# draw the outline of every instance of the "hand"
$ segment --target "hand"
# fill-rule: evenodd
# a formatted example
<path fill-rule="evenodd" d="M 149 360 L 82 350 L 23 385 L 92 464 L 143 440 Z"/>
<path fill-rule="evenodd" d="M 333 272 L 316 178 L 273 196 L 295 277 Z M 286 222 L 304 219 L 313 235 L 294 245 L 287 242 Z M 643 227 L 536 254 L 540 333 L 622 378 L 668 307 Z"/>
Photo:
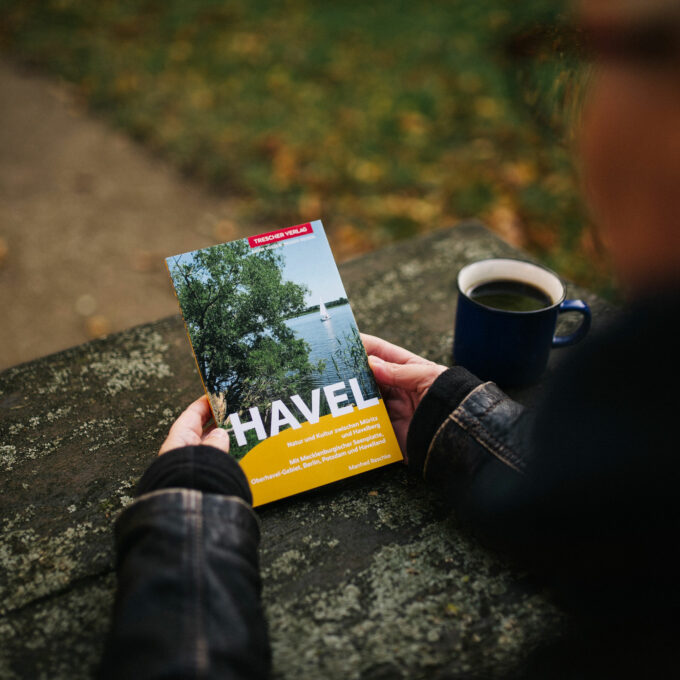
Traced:
<path fill-rule="evenodd" d="M 380 387 L 400 446 L 406 461 L 406 439 L 410 422 L 417 407 L 427 391 L 434 381 L 447 367 L 427 360 L 405 349 L 371 335 L 360 334 L 368 356 L 369 364 Z"/>
<path fill-rule="evenodd" d="M 213 424 L 206 428 L 206 424 L 211 420 L 212 414 L 207 396 L 204 395 L 189 406 L 177 419 L 171 427 L 168 436 L 160 448 L 159 455 L 176 448 L 185 446 L 208 445 L 229 453 L 229 436 L 226 430 L 217 427 Z"/>

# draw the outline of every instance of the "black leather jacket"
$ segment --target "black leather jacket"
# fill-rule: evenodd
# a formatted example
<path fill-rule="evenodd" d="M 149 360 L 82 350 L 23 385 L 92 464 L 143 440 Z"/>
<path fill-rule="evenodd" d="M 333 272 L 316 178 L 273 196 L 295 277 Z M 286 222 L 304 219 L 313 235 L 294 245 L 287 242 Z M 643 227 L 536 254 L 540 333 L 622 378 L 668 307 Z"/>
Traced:
<path fill-rule="evenodd" d="M 530 414 L 492 383 L 483 383 L 459 366 L 440 375 L 419 406 L 410 427 L 408 441 L 409 466 L 442 489 L 460 518 L 485 542 L 519 560 L 545 580 L 567 608 L 594 618 L 673 617 L 680 609 L 680 587 L 677 576 L 674 542 L 680 528 L 680 505 L 676 502 L 680 478 L 680 459 L 676 426 L 680 403 L 674 378 L 680 368 L 680 355 L 670 341 L 678 329 L 679 296 L 658 296 L 636 304 L 610 327 L 582 344 L 561 366 L 541 393 L 538 406 Z"/>
<path fill-rule="evenodd" d="M 521 563 L 543 581 L 565 609 L 573 614 L 568 632 L 546 653 L 539 651 L 518 676 L 524 678 L 592 678 L 667 677 L 677 672 L 676 649 L 680 626 L 680 585 L 675 547 L 680 530 L 680 453 L 676 428 L 680 404 L 676 377 L 680 371 L 680 354 L 674 341 L 680 330 L 680 292 L 664 292 L 639 301 L 607 329 L 578 346 L 540 392 L 537 406 L 531 414 L 491 383 L 482 383 L 459 366 L 447 371 L 432 385 L 412 420 L 408 438 L 409 466 L 431 483 L 439 486 L 460 519 L 483 541 Z"/>
<path fill-rule="evenodd" d="M 248 680 L 266 678 L 270 668 L 270 648 L 260 597 L 261 588 L 258 563 L 259 527 L 257 518 L 251 507 L 247 484 L 238 464 L 228 456 L 211 447 L 189 447 L 164 454 L 151 467 L 142 480 L 143 493 L 119 518 L 116 524 L 117 575 L 118 583 L 110 633 L 100 671 L 101 678 L 212 678 Z M 223 494 L 213 492 L 218 484 L 222 485 Z"/>
<path fill-rule="evenodd" d="M 660 661 L 659 630 L 678 630 L 666 624 L 677 619 L 680 602 L 675 550 L 680 520 L 677 498 L 680 475 L 676 430 L 678 400 L 676 384 L 667 378 L 680 368 L 680 353 L 667 346 L 676 329 L 663 299 L 636 309 L 600 337 L 591 339 L 556 374 L 533 417 L 492 383 L 482 383 L 460 366 L 448 370 L 435 381 L 416 411 L 408 435 L 409 467 L 441 488 L 458 515 L 485 541 L 521 561 L 552 587 L 565 605 L 591 621 L 579 631 L 596 631 L 597 648 L 590 649 L 592 635 L 583 635 L 592 674 L 584 676 L 582 664 L 573 677 L 612 677 L 615 668 L 633 668 L 622 649 L 641 649 L 644 628 L 655 645 L 642 670 L 651 669 L 650 655 Z M 142 480 L 143 495 L 117 520 L 118 588 L 111 635 L 102 666 L 103 677 L 263 678 L 269 673 L 270 653 L 261 605 L 257 555 L 258 526 L 240 468 L 232 459 L 213 449 L 199 447 L 169 452 L 155 462 Z M 567 662 L 575 658 L 573 644 L 565 652 Z M 603 671 L 592 664 L 600 653 Z M 633 629 L 634 642 L 622 642 Z M 557 677 L 539 670 L 536 677 Z M 610 648 L 601 640 L 609 632 Z"/>

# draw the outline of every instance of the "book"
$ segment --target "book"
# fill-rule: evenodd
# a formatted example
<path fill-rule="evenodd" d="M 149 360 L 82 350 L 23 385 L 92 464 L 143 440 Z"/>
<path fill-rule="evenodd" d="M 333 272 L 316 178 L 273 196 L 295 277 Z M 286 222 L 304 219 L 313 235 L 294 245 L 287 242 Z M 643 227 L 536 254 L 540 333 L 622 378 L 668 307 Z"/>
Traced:
<path fill-rule="evenodd" d="M 198 367 L 217 426 L 226 428 L 230 436 L 230 454 L 238 460 L 250 483 L 254 505 L 261 505 L 403 459 L 376 381 L 369 367 L 359 332 L 321 221 L 315 221 L 165 258 Z"/>

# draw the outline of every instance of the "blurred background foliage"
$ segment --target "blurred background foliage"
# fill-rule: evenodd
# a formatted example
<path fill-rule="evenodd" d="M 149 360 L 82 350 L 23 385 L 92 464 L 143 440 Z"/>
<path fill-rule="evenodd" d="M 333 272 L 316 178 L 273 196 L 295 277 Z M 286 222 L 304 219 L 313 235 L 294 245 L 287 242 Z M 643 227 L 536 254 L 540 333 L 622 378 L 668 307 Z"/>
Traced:
<path fill-rule="evenodd" d="M 572 133 L 563 97 L 579 79 L 578 67 L 556 49 L 521 60 L 508 58 L 501 48 L 508 35 L 535 22 L 555 23 L 562 5 L 544 0 L 511 3 L 503 0 L 328 2 L 309 0 L 1 0 L 0 48 L 18 60 L 34 64 L 73 83 L 87 105 L 193 176 L 234 197 L 239 225 L 270 229 L 322 217 L 338 259 L 470 217 L 478 217 L 507 240 L 534 253 L 557 271 L 606 295 L 616 296 L 609 266 L 595 239 L 579 195 L 577 174 L 572 158 Z"/>

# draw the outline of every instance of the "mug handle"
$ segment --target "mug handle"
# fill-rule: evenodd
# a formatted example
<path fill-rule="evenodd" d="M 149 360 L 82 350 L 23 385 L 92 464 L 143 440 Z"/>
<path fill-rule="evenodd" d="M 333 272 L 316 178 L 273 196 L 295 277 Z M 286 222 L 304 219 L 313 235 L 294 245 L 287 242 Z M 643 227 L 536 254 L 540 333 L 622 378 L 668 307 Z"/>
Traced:
<path fill-rule="evenodd" d="M 577 312 L 583 317 L 580 326 L 571 334 L 564 336 L 554 336 L 552 342 L 552 348 L 564 347 L 575 344 L 582 340 L 589 331 L 591 323 L 591 311 L 587 304 L 581 300 L 565 300 L 560 305 L 558 309 L 558 314 L 569 312 Z"/>

